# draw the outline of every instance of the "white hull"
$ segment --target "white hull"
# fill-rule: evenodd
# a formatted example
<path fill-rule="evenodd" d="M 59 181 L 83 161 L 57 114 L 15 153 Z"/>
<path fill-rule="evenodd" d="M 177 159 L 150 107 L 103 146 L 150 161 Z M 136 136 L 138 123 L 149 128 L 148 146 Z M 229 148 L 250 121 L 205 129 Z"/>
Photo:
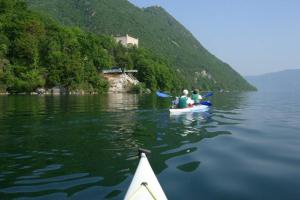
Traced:
<path fill-rule="evenodd" d="M 177 114 L 191 112 L 205 112 L 209 110 L 209 106 L 205 105 L 194 105 L 196 106 L 185 108 L 181 108 L 169 109 L 170 113 L 173 114 Z"/>
<path fill-rule="evenodd" d="M 125 196 L 124 200 L 155 200 L 153 199 L 162 200 L 167 200 L 167 198 L 156 177 L 151 167 L 145 154 L 141 152 L 141 156 L 140 161 L 135 173 L 132 181 L 129 187 Z"/>

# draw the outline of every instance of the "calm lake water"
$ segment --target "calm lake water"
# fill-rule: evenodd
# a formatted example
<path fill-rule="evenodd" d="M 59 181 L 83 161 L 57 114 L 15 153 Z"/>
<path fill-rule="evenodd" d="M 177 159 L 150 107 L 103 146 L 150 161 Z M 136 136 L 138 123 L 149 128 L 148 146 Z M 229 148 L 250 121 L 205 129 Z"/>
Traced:
<path fill-rule="evenodd" d="M 300 94 L 252 92 L 254 93 L 233 93 L 215 94 L 211 99 L 214 105 L 210 113 L 199 113 L 170 116 L 168 110 L 169 100 L 146 95 L 124 95 L 120 94 L 101 96 L 0 96 L 0 199 L 123 199 L 138 163 L 137 148 L 142 147 L 152 150 L 149 160 L 165 192 L 169 199 L 295 199 L 300 199 Z"/>

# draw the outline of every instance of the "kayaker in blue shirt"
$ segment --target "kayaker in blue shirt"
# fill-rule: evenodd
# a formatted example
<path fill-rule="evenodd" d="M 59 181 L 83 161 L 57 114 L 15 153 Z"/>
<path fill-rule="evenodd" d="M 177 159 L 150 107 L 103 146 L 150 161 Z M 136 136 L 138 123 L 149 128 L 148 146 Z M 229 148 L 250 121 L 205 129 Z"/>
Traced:
<path fill-rule="evenodd" d="M 199 90 L 198 89 L 194 89 L 192 93 L 191 98 L 194 102 L 195 105 L 200 104 L 201 99 L 202 101 L 202 97 L 199 93 Z"/>
<path fill-rule="evenodd" d="M 186 90 L 183 90 L 183 95 L 179 98 L 178 107 L 179 108 L 187 108 L 188 106 L 192 106 L 194 103 L 193 99 L 192 101 L 191 98 L 187 96 L 188 94 L 188 90 L 184 89 Z"/>

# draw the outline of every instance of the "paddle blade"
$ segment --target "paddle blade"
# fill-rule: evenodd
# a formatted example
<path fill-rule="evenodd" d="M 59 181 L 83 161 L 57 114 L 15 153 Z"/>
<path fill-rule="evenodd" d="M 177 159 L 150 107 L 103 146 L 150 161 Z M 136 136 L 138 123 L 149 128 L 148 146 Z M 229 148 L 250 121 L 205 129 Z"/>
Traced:
<path fill-rule="evenodd" d="M 209 92 L 205 94 L 201 97 L 205 98 L 209 97 L 213 95 L 213 92 Z"/>
<path fill-rule="evenodd" d="M 200 103 L 203 105 L 212 106 L 212 103 L 209 101 L 204 101 Z"/>
<path fill-rule="evenodd" d="M 172 96 L 165 93 L 164 93 L 157 91 L 156 94 L 158 97 L 166 98 L 171 97 L 172 97 Z"/>

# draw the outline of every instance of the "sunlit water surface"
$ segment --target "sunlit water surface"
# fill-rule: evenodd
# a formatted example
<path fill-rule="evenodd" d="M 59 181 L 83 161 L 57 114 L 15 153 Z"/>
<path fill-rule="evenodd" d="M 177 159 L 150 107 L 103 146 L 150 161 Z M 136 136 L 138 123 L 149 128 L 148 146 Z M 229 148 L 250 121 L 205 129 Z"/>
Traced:
<path fill-rule="evenodd" d="M 150 149 L 149 160 L 165 192 L 169 199 L 300 199 L 300 94 L 252 92 L 254 93 L 231 93 L 215 94 L 212 99 L 214 106 L 208 113 L 194 113 L 172 116 L 168 113 L 169 100 L 147 95 L 125 95 L 119 94 L 100 96 L 0 96 L 0 199 L 122 199 L 129 185 L 138 162 L 137 151 L 139 147 Z"/>

